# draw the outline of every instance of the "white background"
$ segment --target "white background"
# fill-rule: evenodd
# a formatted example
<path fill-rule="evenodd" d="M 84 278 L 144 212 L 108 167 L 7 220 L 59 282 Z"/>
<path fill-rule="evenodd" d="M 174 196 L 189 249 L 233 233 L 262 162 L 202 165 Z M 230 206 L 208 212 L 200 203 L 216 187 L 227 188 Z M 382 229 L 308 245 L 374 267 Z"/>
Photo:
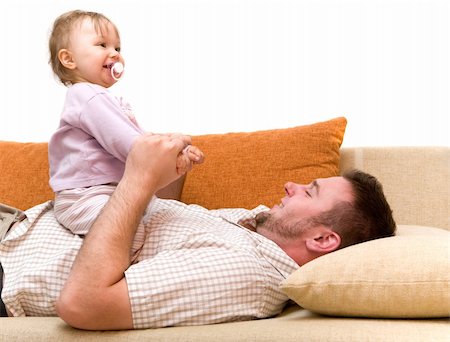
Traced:
<path fill-rule="evenodd" d="M 449 145 L 450 59 L 450 0 L 440 0 L 173 0 L 41 0 L 37 1 L 11 0 L 0 4 L 1 51 L 0 56 L 1 77 L 0 140 L 33 141 L 47 141 L 56 128 L 66 89 L 55 80 L 49 67 L 47 45 L 50 27 L 58 15 L 73 8 L 103 12 L 119 27 L 122 40 L 122 51 L 126 61 L 126 75 L 110 90 L 129 99 L 140 124 L 147 130 L 155 132 L 180 132 L 195 134 L 249 131 L 296 126 L 343 116 L 349 120 L 343 146 L 420 145 Z"/>

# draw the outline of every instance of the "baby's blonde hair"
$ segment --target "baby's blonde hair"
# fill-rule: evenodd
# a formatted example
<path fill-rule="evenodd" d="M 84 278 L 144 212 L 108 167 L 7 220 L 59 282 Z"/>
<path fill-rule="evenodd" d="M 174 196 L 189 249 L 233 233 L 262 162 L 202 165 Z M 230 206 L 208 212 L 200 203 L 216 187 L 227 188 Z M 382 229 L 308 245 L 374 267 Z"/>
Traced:
<path fill-rule="evenodd" d="M 54 73 L 64 85 L 68 86 L 74 83 L 74 79 L 71 70 L 63 66 L 59 59 L 58 54 L 61 49 L 65 49 L 69 47 L 69 37 L 76 23 L 81 23 L 82 19 L 91 18 L 96 30 L 101 32 L 105 28 L 105 24 L 111 24 L 119 37 L 119 33 L 117 28 L 107 17 L 100 13 L 79 10 L 75 10 L 64 13 L 55 20 L 49 39 L 49 50 L 50 54 L 49 63 L 51 66 Z"/>

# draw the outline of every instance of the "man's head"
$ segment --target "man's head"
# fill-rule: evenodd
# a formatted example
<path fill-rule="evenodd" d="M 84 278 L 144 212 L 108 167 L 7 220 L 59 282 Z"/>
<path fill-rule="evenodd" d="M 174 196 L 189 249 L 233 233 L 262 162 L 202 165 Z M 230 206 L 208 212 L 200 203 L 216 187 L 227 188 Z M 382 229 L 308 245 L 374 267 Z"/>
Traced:
<path fill-rule="evenodd" d="M 392 211 L 385 198 L 381 183 L 374 177 L 357 169 L 348 172 L 342 177 L 335 177 L 318 179 L 307 185 L 301 185 L 289 182 L 285 185 L 286 195 L 281 201 L 281 205 L 275 205 L 270 211 L 261 213 L 256 218 L 258 232 L 276 242 L 282 248 L 299 264 L 303 264 L 321 255 L 358 243 L 378 238 L 394 235 L 396 226 L 392 215 Z"/>

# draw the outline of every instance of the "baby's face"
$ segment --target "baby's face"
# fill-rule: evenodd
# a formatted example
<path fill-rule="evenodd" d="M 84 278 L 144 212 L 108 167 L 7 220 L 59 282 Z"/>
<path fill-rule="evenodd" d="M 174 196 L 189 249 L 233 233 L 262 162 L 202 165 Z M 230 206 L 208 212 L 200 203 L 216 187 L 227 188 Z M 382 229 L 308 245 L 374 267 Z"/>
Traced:
<path fill-rule="evenodd" d="M 114 25 L 106 21 L 95 23 L 89 18 L 85 18 L 75 27 L 70 36 L 69 52 L 73 63 L 68 66 L 73 71 L 75 78 L 75 83 L 82 82 L 94 83 L 103 86 L 107 88 L 113 85 L 117 80 L 111 73 L 111 65 L 118 62 L 124 64 L 124 60 L 120 52 L 120 38 Z"/>

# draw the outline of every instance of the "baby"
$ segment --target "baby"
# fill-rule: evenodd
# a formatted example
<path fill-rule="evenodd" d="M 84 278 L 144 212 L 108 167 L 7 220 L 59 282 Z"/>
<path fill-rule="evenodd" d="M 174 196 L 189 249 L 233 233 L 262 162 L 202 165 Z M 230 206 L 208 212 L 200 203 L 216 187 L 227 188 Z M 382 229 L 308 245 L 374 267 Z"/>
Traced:
<path fill-rule="evenodd" d="M 117 184 L 123 175 L 126 159 L 134 140 L 145 132 L 138 124 L 128 103 L 110 93 L 108 88 L 115 84 L 122 74 L 124 62 L 120 49 L 120 38 L 118 30 L 114 24 L 102 14 L 77 10 L 63 14 L 55 20 L 49 41 L 50 63 L 55 74 L 68 89 L 59 126 L 49 142 L 50 185 L 55 193 L 55 201 L 54 212 L 59 222 L 75 234 L 85 235 L 113 192 Z M 177 158 L 177 171 L 181 176 L 191 169 L 193 164 L 202 163 L 204 159 L 203 153 L 196 147 L 188 144 L 183 152 Z M 143 244 L 145 236 L 144 224 L 140 223 L 132 246 L 131 254 L 132 258 Z M 185 140 L 190 141 L 189 137 L 183 136 Z"/>

